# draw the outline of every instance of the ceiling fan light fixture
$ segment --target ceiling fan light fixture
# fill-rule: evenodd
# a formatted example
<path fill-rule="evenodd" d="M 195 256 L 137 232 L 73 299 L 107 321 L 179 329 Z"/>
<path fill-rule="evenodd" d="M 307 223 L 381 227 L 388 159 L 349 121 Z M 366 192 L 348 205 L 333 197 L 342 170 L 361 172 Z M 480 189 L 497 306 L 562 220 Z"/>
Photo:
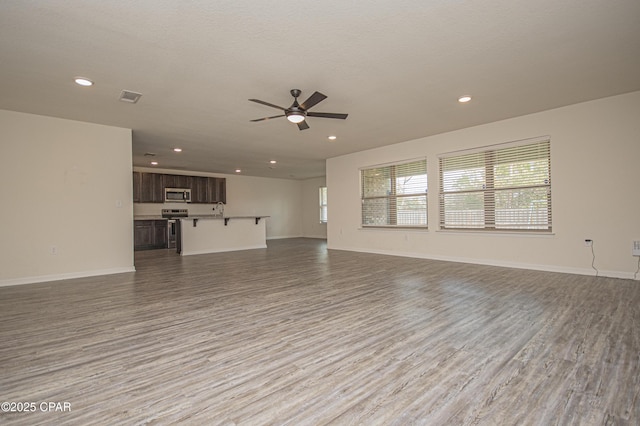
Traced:
<path fill-rule="evenodd" d="M 296 124 L 301 122 L 305 120 L 305 116 L 302 113 L 298 112 L 294 112 L 287 114 L 287 119 L 291 122 Z"/>

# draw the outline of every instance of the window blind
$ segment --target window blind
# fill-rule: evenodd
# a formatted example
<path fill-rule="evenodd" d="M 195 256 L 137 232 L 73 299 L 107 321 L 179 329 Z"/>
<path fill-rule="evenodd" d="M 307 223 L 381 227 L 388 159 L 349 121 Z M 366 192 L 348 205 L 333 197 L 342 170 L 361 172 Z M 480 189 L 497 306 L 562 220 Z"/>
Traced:
<path fill-rule="evenodd" d="M 327 221 L 327 187 L 320 187 L 319 190 L 319 195 L 320 223 L 326 223 Z"/>
<path fill-rule="evenodd" d="M 374 167 L 361 170 L 362 226 L 419 227 L 427 227 L 427 185 L 426 158 L 403 163 Z"/>
<path fill-rule="evenodd" d="M 521 231 L 552 231 L 550 156 L 550 139 L 544 139 L 532 143 L 512 144 L 502 147 L 498 145 L 480 151 L 456 153 L 440 157 L 440 184 L 439 191 L 440 229 L 514 230 Z"/>

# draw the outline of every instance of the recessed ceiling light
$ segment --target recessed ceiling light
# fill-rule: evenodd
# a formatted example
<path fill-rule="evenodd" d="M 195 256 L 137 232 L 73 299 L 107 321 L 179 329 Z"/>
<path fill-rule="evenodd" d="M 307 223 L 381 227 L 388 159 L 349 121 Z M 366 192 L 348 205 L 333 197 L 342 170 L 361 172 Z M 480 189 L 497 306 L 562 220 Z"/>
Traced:
<path fill-rule="evenodd" d="M 470 101 L 471 99 L 471 97 L 469 96 L 463 96 L 458 99 L 458 101 L 461 103 L 465 103 Z"/>
<path fill-rule="evenodd" d="M 270 160 L 271 165 L 272 164 L 276 164 L 278 162 L 275 160 Z"/>
<path fill-rule="evenodd" d="M 158 162 L 154 161 L 153 161 L 149 164 L 154 165 L 158 165 Z"/>
<path fill-rule="evenodd" d="M 77 83 L 76 84 L 83 86 L 91 86 L 94 84 L 93 81 L 83 77 L 77 77 L 73 80 Z"/>
<path fill-rule="evenodd" d="M 181 148 L 177 148 L 177 147 L 172 150 L 175 152 L 182 152 L 182 149 Z"/>
<path fill-rule="evenodd" d="M 327 139 L 332 140 L 336 140 L 337 137 L 333 135 L 327 137 L 329 138 Z"/>
<path fill-rule="evenodd" d="M 236 173 L 240 173 L 241 171 L 241 169 L 236 169 L 235 171 Z"/>

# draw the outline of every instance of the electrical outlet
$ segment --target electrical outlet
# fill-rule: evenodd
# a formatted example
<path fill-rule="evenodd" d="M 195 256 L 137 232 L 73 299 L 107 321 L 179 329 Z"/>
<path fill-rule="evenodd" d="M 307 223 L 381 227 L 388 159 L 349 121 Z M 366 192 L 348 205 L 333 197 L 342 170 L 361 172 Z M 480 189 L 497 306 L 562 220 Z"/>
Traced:
<path fill-rule="evenodd" d="M 633 241 L 632 254 L 634 256 L 640 256 L 640 240 L 635 240 L 637 241 Z"/>
<path fill-rule="evenodd" d="M 586 239 L 584 240 L 584 244 L 587 248 L 588 247 L 592 246 L 593 240 L 591 239 Z"/>
<path fill-rule="evenodd" d="M 53 245 L 50 248 L 50 254 L 52 255 L 56 255 L 58 254 L 58 250 L 57 246 Z"/>

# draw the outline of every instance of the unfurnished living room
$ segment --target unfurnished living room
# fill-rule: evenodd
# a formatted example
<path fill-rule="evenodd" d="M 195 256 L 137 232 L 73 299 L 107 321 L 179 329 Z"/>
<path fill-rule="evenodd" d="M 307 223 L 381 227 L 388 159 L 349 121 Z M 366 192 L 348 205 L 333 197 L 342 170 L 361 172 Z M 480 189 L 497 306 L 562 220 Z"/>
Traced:
<path fill-rule="evenodd" d="M 628 0 L 548 0 L 316 2 L 202 1 L 6 1 L 0 2 L 0 176 L 4 230 L 0 252 L 0 424 L 17 425 L 158 424 L 237 425 L 638 425 L 640 420 L 640 194 L 637 188 L 640 150 L 640 2 Z"/>

